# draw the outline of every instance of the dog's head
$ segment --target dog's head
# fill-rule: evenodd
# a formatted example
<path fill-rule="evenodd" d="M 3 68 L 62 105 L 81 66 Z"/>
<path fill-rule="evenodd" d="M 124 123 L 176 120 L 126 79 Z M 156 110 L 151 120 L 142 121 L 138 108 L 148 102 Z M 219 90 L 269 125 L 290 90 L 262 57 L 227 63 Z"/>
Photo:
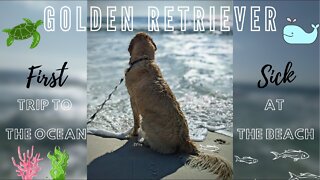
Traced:
<path fill-rule="evenodd" d="M 130 63 L 134 62 L 136 60 L 140 57 L 145 55 L 149 57 L 150 59 L 154 59 L 155 51 L 157 50 L 157 46 L 156 45 L 153 41 L 151 37 L 147 34 L 143 32 L 140 32 L 135 35 L 135 36 L 131 41 L 128 50 L 129 52 L 131 57 L 130 59 Z"/>

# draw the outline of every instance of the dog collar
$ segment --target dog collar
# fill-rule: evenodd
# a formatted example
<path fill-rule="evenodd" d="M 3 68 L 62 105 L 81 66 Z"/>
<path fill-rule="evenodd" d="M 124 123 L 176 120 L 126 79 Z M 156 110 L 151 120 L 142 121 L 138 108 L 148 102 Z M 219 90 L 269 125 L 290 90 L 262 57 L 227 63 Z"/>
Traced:
<path fill-rule="evenodd" d="M 130 67 L 128 68 L 126 72 L 129 72 L 134 65 L 142 61 L 147 60 L 152 60 L 148 57 L 150 56 L 144 55 L 143 56 L 131 63 L 130 61 L 129 63 Z"/>
<path fill-rule="evenodd" d="M 129 65 L 132 66 L 137 63 L 144 60 L 150 60 L 149 56 L 145 55 L 142 56 L 138 59 L 133 62 L 129 62 Z"/>

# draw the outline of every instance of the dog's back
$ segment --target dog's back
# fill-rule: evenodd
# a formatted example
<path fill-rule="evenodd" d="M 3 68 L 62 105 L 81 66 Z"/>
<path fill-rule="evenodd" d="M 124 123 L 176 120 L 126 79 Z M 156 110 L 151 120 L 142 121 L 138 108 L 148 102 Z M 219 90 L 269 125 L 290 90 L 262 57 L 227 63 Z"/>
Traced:
<path fill-rule="evenodd" d="M 130 97 L 132 97 L 135 102 L 142 117 L 142 129 L 146 135 L 145 139 L 151 148 L 161 153 L 171 153 L 179 151 L 185 151 L 185 147 L 184 143 L 190 141 L 187 123 L 178 103 L 170 88 L 164 79 L 160 70 L 154 61 L 143 61 L 134 66 L 126 75 L 126 83 Z"/>

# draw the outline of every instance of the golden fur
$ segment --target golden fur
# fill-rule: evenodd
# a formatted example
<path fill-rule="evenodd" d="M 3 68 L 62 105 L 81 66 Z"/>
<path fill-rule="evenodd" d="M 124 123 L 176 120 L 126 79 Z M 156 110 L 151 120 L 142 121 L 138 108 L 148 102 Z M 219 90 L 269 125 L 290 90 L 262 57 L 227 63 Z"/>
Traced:
<path fill-rule="evenodd" d="M 133 135 L 137 135 L 139 127 L 143 133 L 144 143 L 148 145 L 154 150 L 161 153 L 186 153 L 192 155 L 188 161 L 191 166 L 199 167 L 201 169 L 207 169 L 225 179 L 231 178 L 232 174 L 232 170 L 231 166 L 219 157 L 212 157 L 207 155 L 199 154 L 199 151 L 194 144 L 190 140 L 187 122 L 178 102 L 170 88 L 164 79 L 160 70 L 155 61 L 155 52 L 157 48 L 151 37 L 145 33 L 138 33 L 131 41 L 128 50 L 131 57 L 129 62 L 132 66 L 128 70 L 125 77 L 127 87 L 130 98 L 134 119 L 134 126 Z"/>

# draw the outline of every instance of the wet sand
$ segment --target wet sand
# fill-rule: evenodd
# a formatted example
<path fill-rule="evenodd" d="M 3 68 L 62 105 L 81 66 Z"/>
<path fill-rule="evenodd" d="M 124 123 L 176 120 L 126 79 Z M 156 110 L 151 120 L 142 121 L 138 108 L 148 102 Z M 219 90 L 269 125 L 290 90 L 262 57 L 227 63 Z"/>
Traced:
<path fill-rule="evenodd" d="M 106 138 L 93 135 L 88 135 L 87 140 L 88 155 L 87 157 L 88 179 L 215 179 L 216 176 L 208 172 L 189 167 L 185 163 L 187 156 L 179 154 L 166 155 L 158 153 L 148 148 L 143 146 L 134 138 L 127 140 L 121 140 L 114 138 Z M 197 147 L 203 152 L 207 154 L 219 155 L 232 164 L 233 142 L 231 137 L 220 134 L 209 132 L 205 142 L 196 142 Z M 217 147 L 220 149 L 216 152 L 209 151 Z M 209 148 L 202 148 L 207 146 Z"/>

